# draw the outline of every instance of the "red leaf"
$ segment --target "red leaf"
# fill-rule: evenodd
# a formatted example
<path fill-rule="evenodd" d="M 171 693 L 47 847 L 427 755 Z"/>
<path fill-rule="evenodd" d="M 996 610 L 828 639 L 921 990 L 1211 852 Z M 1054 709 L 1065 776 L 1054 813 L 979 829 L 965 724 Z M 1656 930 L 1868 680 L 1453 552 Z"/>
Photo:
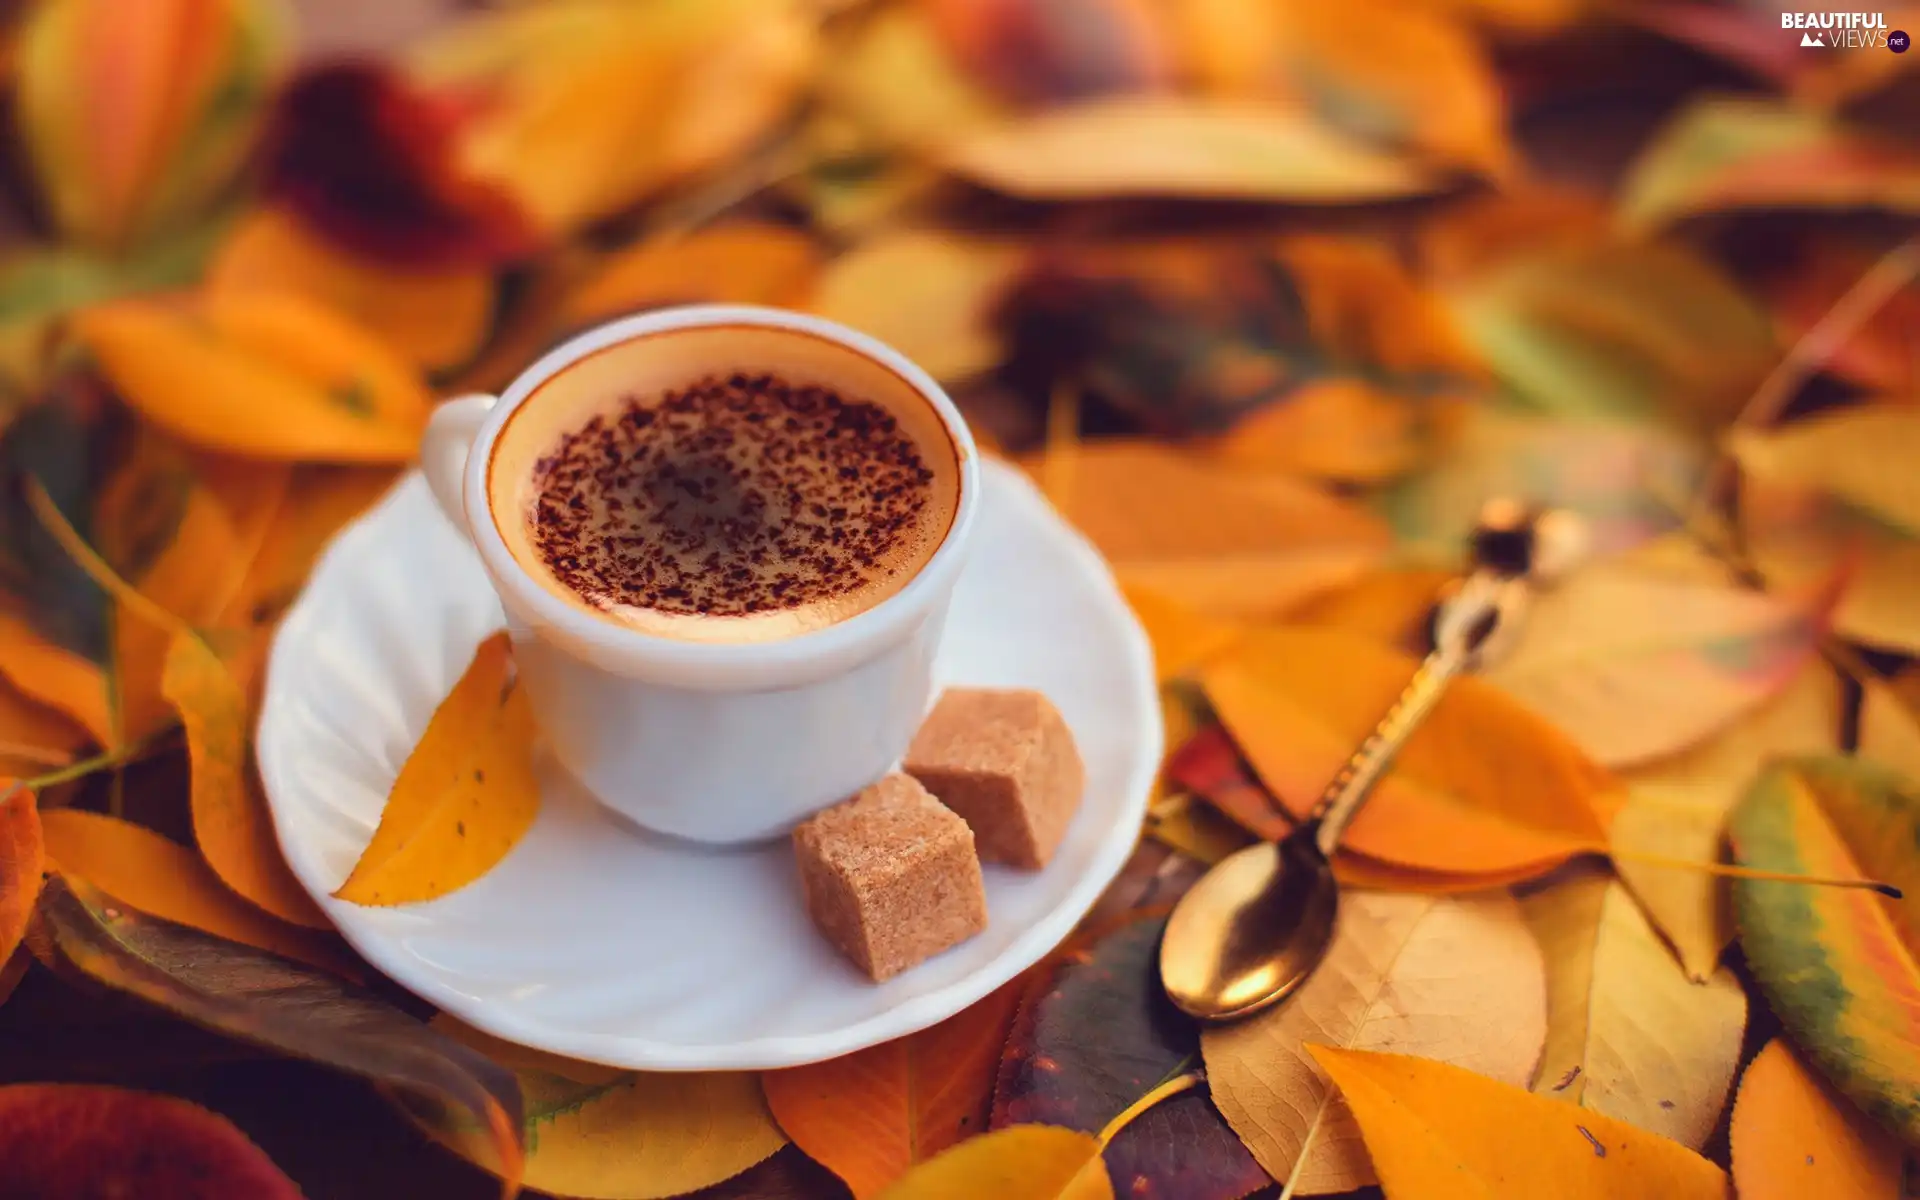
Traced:
<path fill-rule="evenodd" d="M 143 1200 L 221 1200 L 240 1196 L 254 1200 L 300 1200 L 300 1191 L 248 1138 L 223 1117 L 180 1099 L 110 1087 L 69 1084 L 21 1084 L 0 1088 L 0 1153 L 5 1195 L 41 1197 L 139 1197 Z"/>
<path fill-rule="evenodd" d="M 491 265 L 522 257 L 537 248 L 538 234 L 515 200 L 499 186 L 465 176 L 455 159 L 456 136 L 463 114 L 460 105 L 416 91 L 393 72 L 373 65 L 347 64 L 311 70 L 290 86 L 282 99 L 269 139 L 268 191 L 313 228 L 351 252 L 400 267 L 447 269 Z"/>

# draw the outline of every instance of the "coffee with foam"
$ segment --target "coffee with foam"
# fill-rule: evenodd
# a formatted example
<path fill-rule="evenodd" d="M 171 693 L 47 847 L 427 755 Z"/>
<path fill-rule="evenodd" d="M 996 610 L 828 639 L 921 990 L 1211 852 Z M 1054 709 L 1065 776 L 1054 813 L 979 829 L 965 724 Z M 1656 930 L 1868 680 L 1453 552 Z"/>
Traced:
<path fill-rule="evenodd" d="M 959 508 L 958 454 L 937 410 L 906 379 L 846 346 L 798 331 L 752 326 L 708 326 L 645 336 L 601 350 L 545 381 L 517 408 L 495 441 L 487 478 L 492 515 L 512 555 L 546 590 L 577 607 L 644 633 L 697 642 L 767 642 L 819 629 L 864 612 L 905 587 L 942 544 Z"/>

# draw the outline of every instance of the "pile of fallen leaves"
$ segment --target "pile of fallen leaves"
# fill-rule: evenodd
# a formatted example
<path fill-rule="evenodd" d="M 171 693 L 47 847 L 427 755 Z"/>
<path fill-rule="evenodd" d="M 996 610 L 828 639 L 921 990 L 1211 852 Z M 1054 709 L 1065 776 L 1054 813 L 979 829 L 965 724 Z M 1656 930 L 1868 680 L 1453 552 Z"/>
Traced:
<path fill-rule="evenodd" d="M 1920 887 L 1920 231 L 1920 59 L 1873 44 L 1804 48 L 1773 5 L 1562 0 L 536 0 L 422 18 L 424 36 L 360 45 L 325 1 L 305 58 L 290 14 L 271 0 L 53 0 L 3 5 L 6 128 L 0 158 L 0 773 L 0 1176 L 55 1195 L 84 1176 L 158 1196 L 175 1180 L 218 1180 L 223 1194 L 346 1196 L 485 1195 L 499 1186 L 460 1158 L 561 1197 L 1233 1197 L 1267 1195 L 1723 1197 L 1896 1197 L 1920 1127 L 1920 924 L 1912 898 L 1703 873 L 1701 863 Z M 824 313 L 887 339 L 943 379 L 995 451 L 1018 458 L 1107 556 L 1156 643 L 1173 750 L 1136 858 L 1079 933 L 1025 977 L 937 1028 L 839 1060 L 761 1076 L 640 1074 L 551 1058 L 471 1033 L 384 981 L 336 938 L 279 858 L 248 748 L 266 644 L 322 546 L 405 470 L 436 397 L 498 385 L 567 333 L 634 309 L 698 300 L 755 301 Z M 1350 889 L 1331 959 L 1291 1004 L 1203 1035 L 1156 991 L 1151 953 L 1168 904 L 1205 864 L 1303 811 L 1407 677 L 1480 501 L 1504 493 L 1568 507 L 1589 519 L 1598 554 L 1540 606 L 1514 656 L 1451 693 L 1354 825 L 1336 867 Z"/>

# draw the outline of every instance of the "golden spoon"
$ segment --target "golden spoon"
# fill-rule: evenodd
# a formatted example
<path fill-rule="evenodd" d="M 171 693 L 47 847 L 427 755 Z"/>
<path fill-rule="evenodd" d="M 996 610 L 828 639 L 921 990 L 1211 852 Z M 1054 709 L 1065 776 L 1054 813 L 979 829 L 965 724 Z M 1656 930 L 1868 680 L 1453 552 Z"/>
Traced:
<path fill-rule="evenodd" d="M 1307 979 L 1326 954 L 1335 930 L 1339 890 L 1329 862 L 1340 838 L 1402 746 L 1439 700 L 1452 677 L 1510 646 L 1529 597 L 1529 581 L 1559 576 L 1583 550 L 1582 530 L 1568 513 L 1536 513 L 1510 501 L 1495 501 L 1483 509 L 1473 542 L 1476 568 L 1436 612 L 1434 647 L 1391 708 L 1335 777 L 1310 815 L 1280 842 L 1250 845 L 1219 862 L 1187 892 L 1170 916 L 1160 950 L 1161 981 L 1176 1006 L 1203 1020 L 1225 1020 L 1251 1015 L 1283 999 Z"/>

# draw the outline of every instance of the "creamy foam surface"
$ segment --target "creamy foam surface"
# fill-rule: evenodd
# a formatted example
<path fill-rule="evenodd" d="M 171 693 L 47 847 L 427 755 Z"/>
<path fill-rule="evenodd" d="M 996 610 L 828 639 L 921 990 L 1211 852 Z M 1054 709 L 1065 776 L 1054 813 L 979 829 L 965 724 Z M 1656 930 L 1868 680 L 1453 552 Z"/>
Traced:
<path fill-rule="evenodd" d="M 939 416 L 914 387 L 885 367 L 829 340 L 800 332 L 751 326 L 720 326 L 663 332 L 616 344 L 568 367 L 519 405 L 496 441 L 488 471 L 488 496 L 496 525 L 513 556 L 544 589 L 577 608 L 648 634 L 701 642 L 764 642 L 823 628 L 873 607 L 905 586 L 937 551 L 954 519 L 959 499 L 959 458 Z"/>

